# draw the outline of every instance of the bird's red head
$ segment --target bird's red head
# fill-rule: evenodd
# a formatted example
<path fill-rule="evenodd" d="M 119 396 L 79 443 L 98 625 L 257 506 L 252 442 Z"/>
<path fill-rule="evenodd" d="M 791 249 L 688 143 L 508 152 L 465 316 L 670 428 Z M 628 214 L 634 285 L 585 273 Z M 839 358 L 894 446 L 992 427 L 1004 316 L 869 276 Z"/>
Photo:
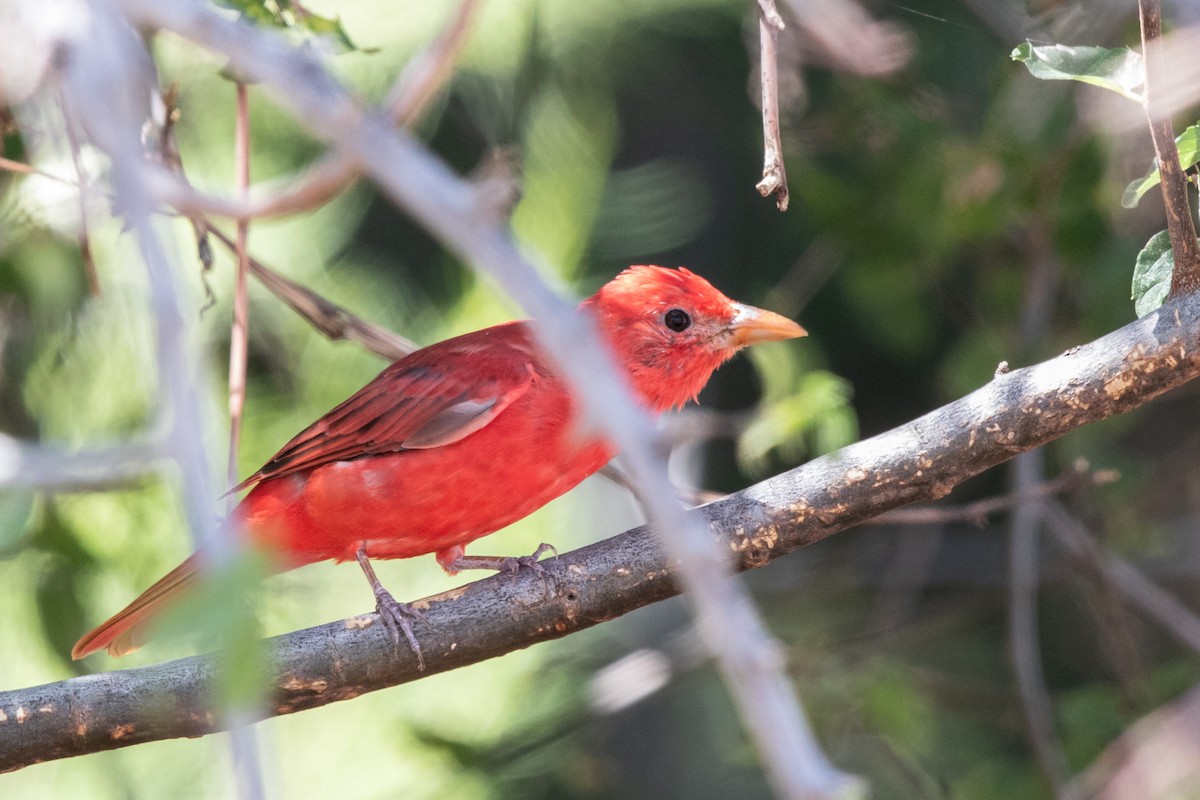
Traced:
<path fill-rule="evenodd" d="M 582 304 L 596 316 L 601 329 L 621 363 L 627 367 L 636 390 L 653 409 L 660 411 L 679 406 L 694 398 L 707 382 L 713 371 L 742 347 L 759 342 L 806 336 L 804 329 L 780 315 L 735 302 L 716 290 L 709 282 L 686 269 L 671 269 L 655 266 L 632 266 L 613 279 Z"/>

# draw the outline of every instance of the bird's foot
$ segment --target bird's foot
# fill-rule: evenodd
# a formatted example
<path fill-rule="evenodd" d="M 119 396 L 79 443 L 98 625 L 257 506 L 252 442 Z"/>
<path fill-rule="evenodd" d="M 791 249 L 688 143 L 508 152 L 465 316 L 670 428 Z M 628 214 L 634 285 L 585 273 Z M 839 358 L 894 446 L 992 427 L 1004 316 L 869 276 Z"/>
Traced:
<path fill-rule="evenodd" d="M 538 574 L 542 580 L 547 596 L 553 596 L 554 592 L 551 580 L 544 566 L 539 560 L 545 553 L 553 553 L 555 558 L 559 557 L 556 548 L 546 543 L 541 543 L 533 553 L 527 556 L 513 557 L 463 555 L 460 550 L 454 559 L 442 564 L 451 575 L 466 569 L 486 569 L 510 575 L 515 578 L 521 568 L 526 567 Z"/>
<path fill-rule="evenodd" d="M 423 613 L 410 605 L 398 602 L 382 585 L 376 575 L 364 548 L 360 546 L 356 553 L 356 558 L 370 585 L 376 600 L 376 609 L 381 621 L 392 637 L 396 653 L 399 653 L 401 633 L 417 658 L 419 671 L 424 671 L 425 665 L 421 649 L 412 629 L 411 620 L 417 620 L 432 627 Z"/>
<path fill-rule="evenodd" d="M 412 628 L 412 621 L 419 621 L 429 626 L 430 624 L 424 613 L 409 604 L 399 602 L 382 586 L 375 587 L 376 609 L 381 621 L 392 637 L 395 649 L 398 654 L 402 635 L 417 658 L 419 671 L 424 671 L 425 665 L 421 649 Z"/>

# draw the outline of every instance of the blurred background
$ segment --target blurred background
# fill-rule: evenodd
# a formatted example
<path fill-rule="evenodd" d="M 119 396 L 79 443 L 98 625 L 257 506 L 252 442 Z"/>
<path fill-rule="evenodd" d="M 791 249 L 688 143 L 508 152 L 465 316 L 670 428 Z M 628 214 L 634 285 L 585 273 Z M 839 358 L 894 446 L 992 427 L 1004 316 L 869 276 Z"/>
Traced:
<path fill-rule="evenodd" d="M 1132 211 L 1119 205 L 1123 186 L 1146 171 L 1153 153 L 1144 126 L 1116 122 L 1093 87 L 1036 81 L 1008 55 L 1022 40 L 1118 46 L 1138 41 L 1131 3 L 952 0 L 806 3 L 807 19 L 780 3 L 790 27 L 780 42 L 783 134 L 792 205 L 784 215 L 754 191 L 762 160 L 755 4 L 730 0 L 618 0 L 606 3 L 486 0 L 453 79 L 415 132 L 463 174 L 503 147 L 517 153 L 523 193 L 511 219 L 516 237 L 553 278 L 582 298 L 632 262 L 689 266 L 732 296 L 800 319 L 811 338 L 759 348 L 724 367 L 700 398 L 709 415 L 676 421 L 717 434 L 678 448 L 678 476 L 704 488 L 727 492 L 916 417 L 987 382 L 1001 360 L 1021 367 L 1132 321 L 1129 282 L 1136 252 L 1163 224 L 1157 191 Z M 676 599 L 546 646 L 260 725 L 274 796 L 364 798 L 766 798 L 769 791 L 718 675 L 701 657 L 684 606 Z M 1051 798 L 1019 700 L 1008 631 L 1010 519 L 1002 512 L 981 525 L 947 521 L 854 529 L 745 576 L 787 659 L 822 743 L 838 767 L 867 778 L 876 798 Z M 88 211 L 100 295 L 90 292 L 77 238 L 78 203 L 70 186 L 0 170 L 0 432 L 70 448 L 105 443 L 143 430 L 155 408 L 154 363 L 143 271 L 131 242 L 101 203 Z M 0 491 L 0 688 L 10 689 L 196 653 L 196 638 L 158 640 L 123 660 L 69 661 L 71 644 L 191 551 L 170 478 L 90 493 L 43 495 Z M 519 310 L 364 184 L 315 213 L 251 226 L 252 254 L 343 307 L 424 344 L 517 316 Z M 1124 730 L 1198 681 L 1200 661 L 1132 608 L 1120 589 L 1046 535 L 1038 542 L 1037 617 L 1048 712 L 1068 772 L 1083 773 Z M 1046 448 L 1023 485 L 1041 485 L 1086 464 L 1120 477 L 1099 487 L 1080 480 L 1055 500 L 1063 515 L 1187 604 L 1199 600 L 1195 535 L 1200 501 L 1194 383 L 1135 413 L 1083 429 Z M 330 343 L 258 285 L 251 285 L 249 389 L 240 473 L 249 474 L 290 437 L 386 366 L 354 343 Z M 36 766 L 0 778 L 4 797 L 223 798 L 233 794 L 225 737 L 157 743 Z M 444 26 L 456 3 L 313 0 L 311 10 L 338 18 L 349 41 L 329 63 L 363 97 L 379 102 L 405 63 Z M 179 81 L 179 144 L 189 176 L 200 188 L 232 192 L 234 88 L 218 61 L 171 37 L 154 43 L 162 82 Z M 599 477 L 474 549 L 523 555 L 545 540 L 565 551 L 636 525 L 639 511 L 624 491 Z M 222 463 L 232 264 L 225 253 L 204 273 L 188 225 L 176 221 L 177 260 L 209 376 L 213 463 Z M 269 579 L 257 605 L 263 631 L 271 635 L 367 611 L 374 603 L 356 567 L 324 564 Z M 253 179 L 287 177 L 320 155 L 323 147 L 252 87 Z M 5 127 L 4 156 L 70 177 L 70 151 L 50 141 L 61 111 L 48 105 L 38 126 Z M 424 558 L 378 565 L 381 580 L 404 600 L 461 584 Z M 1016 480 L 1001 466 L 955 490 L 949 505 L 1007 494 Z M 1197 22 L 1194 4 L 1167 5 L 1167 22 Z M 85 149 L 92 175 L 105 165 Z"/>

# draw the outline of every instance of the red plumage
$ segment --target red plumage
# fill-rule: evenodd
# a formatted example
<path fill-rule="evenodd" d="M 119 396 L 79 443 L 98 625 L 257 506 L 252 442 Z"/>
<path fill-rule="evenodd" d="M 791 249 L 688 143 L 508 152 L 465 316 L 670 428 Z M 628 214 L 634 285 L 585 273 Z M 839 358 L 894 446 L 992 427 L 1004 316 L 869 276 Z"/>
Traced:
<path fill-rule="evenodd" d="M 526 322 L 510 322 L 443 341 L 407 355 L 286 444 L 270 461 L 236 488 L 251 488 L 235 512 L 241 531 L 253 542 L 277 554 L 287 569 L 326 559 L 349 560 L 362 550 L 369 558 L 404 558 L 430 553 L 451 573 L 466 545 L 523 517 L 575 486 L 609 461 L 615 452 L 605 440 L 579 436 L 575 400 Z M 641 266 L 627 269 L 581 305 L 594 316 L 604 339 L 626 370 L 636 395 L 653 411 L 662 411 L 693 399 L 717 367 L 745 344 L 804 335 L 800 326 L 777 315 L 733 302 L 690 271 Z M 140 646 L 145 621 L 193 581 L 197 559 L 194 555 L 74 646 L 74 659 L 106 647 L 113 656 Z"/>

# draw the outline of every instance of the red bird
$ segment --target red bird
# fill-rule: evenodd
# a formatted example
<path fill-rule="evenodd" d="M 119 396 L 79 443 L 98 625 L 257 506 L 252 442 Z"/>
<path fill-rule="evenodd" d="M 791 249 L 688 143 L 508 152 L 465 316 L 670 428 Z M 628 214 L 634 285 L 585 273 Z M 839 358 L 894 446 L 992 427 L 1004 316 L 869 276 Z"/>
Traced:
<path fill-rule="evenodd" d="M 602 468 L 616 453 L 604 438 L 578 436 L 576 400 L 539 345 L 528 322 L 514 321 L 463 335 L 423 348 L 395 362 L 363 388 L 291 440 L 273 458 L 235 489 L 252 488 L 234 512 L 238 530 L 254 544 L 276 554 L 283 570 L 327 559 L 358 560 L 372 585 L 381 616 L 398 644 L 401 631 L 420 660 L 420 651 L 408 620 L 418 612 L 395 601 L 376 579 L 369 558 L 405 558 L 431 553 L 450 575 L 467 568 L 511 569 L 533 565 L 547 546 L 522 559 L 464 555 L 465 545 L 524 517 Z M 718 366 L 747 344 L 805 336 L 802 327 L 778 314 L 736 303 L 687 270 L 635 265 L 620 274 L 580 305 L 594 317 L 608 346 L 626 370 L 636 395 L 650 409 L 659 413 L 695 398 Z M 136 649 L 145 638 L 144 623 L 195 581 L 200 561 L 195 554 L 74 645 L 71 657 L 79 659 L 103 648 L 116 657 Z"/>

